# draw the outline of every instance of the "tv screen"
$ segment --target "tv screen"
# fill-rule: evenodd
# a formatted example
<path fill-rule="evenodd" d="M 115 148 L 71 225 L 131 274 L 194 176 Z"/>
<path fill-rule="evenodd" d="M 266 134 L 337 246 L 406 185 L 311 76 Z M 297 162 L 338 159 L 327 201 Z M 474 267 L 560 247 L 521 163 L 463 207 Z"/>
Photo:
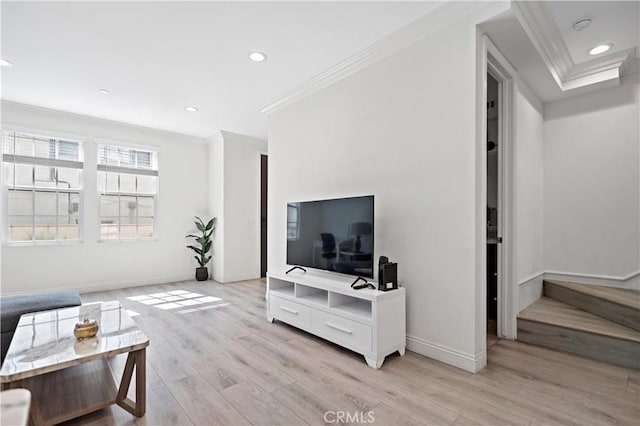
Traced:
<path fill-rule="evenodd" d="M 374 196 L 357 197 L 303 202 L 287 203 L 287 264 L 303 266 L 363 277 L 373 277 L 374 223 Z"/>

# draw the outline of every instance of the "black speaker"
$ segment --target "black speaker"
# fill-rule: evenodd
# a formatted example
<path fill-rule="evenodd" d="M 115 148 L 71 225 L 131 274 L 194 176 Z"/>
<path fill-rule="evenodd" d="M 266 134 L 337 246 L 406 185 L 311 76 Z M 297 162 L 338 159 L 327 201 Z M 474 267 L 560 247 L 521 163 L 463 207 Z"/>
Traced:
<path fill-rule="evenodd" d="M 390 262 L 387 256 L 381 256 L 380 255 L 379 260 L 378 272 L 380 272 L 383 265 Z"/>
<path fill-rule="evenodd" d="M 383 284 L 382 276 L 383 278 L 383 273 L 382 269 L 385 264 L 389 263 L 389 260 L 387 256 L 380 256 L 379 258 L 378 271 L 378 276 L 377 274 L 379 285 L 379 289 L 383 288 Z"/>
<path fill-rule="evenodd" d="M 389 262 L 389 259 L 385 256 L 381 256 L 379 260 L 378 275 L 378 283 L 379 281 L 378 289 L 381 291 L 386 291 L 396 289 L 398 288 L 397 277 L 397 263 Z"/>

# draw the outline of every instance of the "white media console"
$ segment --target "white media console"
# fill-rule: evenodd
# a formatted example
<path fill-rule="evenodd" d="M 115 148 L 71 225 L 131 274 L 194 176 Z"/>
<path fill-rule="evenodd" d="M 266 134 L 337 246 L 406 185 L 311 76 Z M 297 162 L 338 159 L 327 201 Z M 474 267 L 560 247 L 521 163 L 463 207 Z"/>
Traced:
<path fill-rule="evenodd" d="M 267 276 L 267 317 L 270 322 L 276 319 L 301 329 L 359 353 L 363 355 L 368 365 L 373 368 L 380 368 L 386 356 L 398 351 L 403 356 L 405 352 L 406 340 L 405 290 L 403 287 L 385 292 L 366 288 L 358 290 L 349 288 L 354 278 L 323 272 L 294 270 L 290 274 L 269 272 Z"/>

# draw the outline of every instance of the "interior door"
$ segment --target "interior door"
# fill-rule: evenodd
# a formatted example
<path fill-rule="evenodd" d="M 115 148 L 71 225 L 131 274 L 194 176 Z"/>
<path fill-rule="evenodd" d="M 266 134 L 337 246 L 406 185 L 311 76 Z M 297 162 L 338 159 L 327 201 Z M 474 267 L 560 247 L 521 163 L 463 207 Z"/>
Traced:
<path fill-rule="evenodd" d="M 260 237 L 261 247 L 260 251 L 261 255 L 261 277 L 265 277 L 267 270 L 267 195 L 268 159 L 268 155 L 261 155 L 261 189 L 260 212 Z"/>
<path fill-rule="evenodd" d="M 488 330 L 493 333 L 497 333 L 497 325 L 499 321 L 498 304 L 500 276 L 499 275 L 501 259 L 502 215 L 501 172 L 502 153 L 501 108 L 501 82 L 490 73 L 487 76 L 487 247 L 486 257 L 487 261 L 486 277 L 487 287 L 487 310 Z"/>

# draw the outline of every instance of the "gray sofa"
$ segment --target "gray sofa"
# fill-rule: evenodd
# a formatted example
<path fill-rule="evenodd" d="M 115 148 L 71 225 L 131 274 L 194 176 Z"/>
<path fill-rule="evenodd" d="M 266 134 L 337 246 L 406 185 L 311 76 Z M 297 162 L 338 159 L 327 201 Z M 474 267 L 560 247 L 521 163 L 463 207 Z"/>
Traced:
<path fill-rule="evenodd" d="M 66 291 L 64 292 L 58 292 L 34 295 L 6 296 L 0 297 L 1 356 L 0 362 L 4 362 L 5 357 L 21 315 L 28 313 L 56 309 L 81 305 L 81 301 L 79 293 L 75 291 Z"/>

